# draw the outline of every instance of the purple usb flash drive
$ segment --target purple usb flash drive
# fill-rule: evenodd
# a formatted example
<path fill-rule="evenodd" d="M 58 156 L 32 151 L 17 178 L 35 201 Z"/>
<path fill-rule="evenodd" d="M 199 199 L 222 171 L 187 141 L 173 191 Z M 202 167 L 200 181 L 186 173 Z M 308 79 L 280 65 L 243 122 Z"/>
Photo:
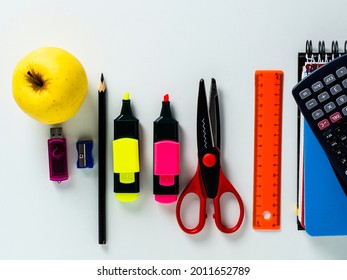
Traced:
<path fill-rule="evenodd" d="M 50 131 L 51 138 L 48 141 L 48 146 L 49 166 L 50 180 L 55 181 L 60 182 L 68 179 L 67 153 L 66 144 L 66 140 L 63 136 L 61 126 L 56 128 L 51 128 Z"/>

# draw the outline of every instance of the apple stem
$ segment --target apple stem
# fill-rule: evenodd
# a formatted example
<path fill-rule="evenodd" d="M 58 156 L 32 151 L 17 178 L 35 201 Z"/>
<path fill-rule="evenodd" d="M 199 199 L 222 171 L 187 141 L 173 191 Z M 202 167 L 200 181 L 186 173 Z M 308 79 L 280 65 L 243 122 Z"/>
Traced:
<path fill-rule="evenodd" d="M 27 74 L 37 86 L 42 87 L 44 83 L 43 83 L 42 79 L 34 75 L 29 71 L 28 70 Z"/>

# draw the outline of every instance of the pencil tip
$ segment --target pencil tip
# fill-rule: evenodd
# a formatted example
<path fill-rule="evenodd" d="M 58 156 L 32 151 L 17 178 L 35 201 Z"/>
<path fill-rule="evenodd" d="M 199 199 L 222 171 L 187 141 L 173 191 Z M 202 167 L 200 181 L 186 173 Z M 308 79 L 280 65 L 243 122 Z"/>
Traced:
<path fill-rule="evenodd" d="M 105 85 L 103 73 L 101 73 L 100 83 L 99 84 L 99 89 L 97 89 L 101 92 L 105 92 L 106 90 L 106 85 Z"/>

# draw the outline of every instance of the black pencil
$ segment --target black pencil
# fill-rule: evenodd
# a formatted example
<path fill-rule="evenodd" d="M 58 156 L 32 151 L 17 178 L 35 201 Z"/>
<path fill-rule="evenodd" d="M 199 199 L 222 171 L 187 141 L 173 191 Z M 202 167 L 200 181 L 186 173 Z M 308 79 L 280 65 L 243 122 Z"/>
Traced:
<path fill-rule="evenodd" d="M 99 244 L 106 244 L 106 87 L 103 74 L 101 74 L 101 77 L 98 90 L 98 149 L 98 153 L 99 157 L 98 159 L 99 163 L 98 174 L 98 226 L 99 240 Z"/>

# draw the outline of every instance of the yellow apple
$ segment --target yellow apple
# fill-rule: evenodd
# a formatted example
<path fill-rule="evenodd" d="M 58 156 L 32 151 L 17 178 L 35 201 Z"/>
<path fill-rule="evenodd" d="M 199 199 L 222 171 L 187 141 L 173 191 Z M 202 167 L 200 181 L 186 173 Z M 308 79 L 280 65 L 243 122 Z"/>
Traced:
<path fill-rule="evenodd" d="M 14 70 L 12 80 L 12 94 L 19 107 L 27 114 L 36 120 L 48 124 L 54 124 L 64 122 L 76 114 L 83 102 L 86 96 L 88 88 L 88 82 L 86 73 L 83 66 L 76 57 L 61 48 L 51 47 L 42 47 L 31 52 L 19 61 Z"/>

